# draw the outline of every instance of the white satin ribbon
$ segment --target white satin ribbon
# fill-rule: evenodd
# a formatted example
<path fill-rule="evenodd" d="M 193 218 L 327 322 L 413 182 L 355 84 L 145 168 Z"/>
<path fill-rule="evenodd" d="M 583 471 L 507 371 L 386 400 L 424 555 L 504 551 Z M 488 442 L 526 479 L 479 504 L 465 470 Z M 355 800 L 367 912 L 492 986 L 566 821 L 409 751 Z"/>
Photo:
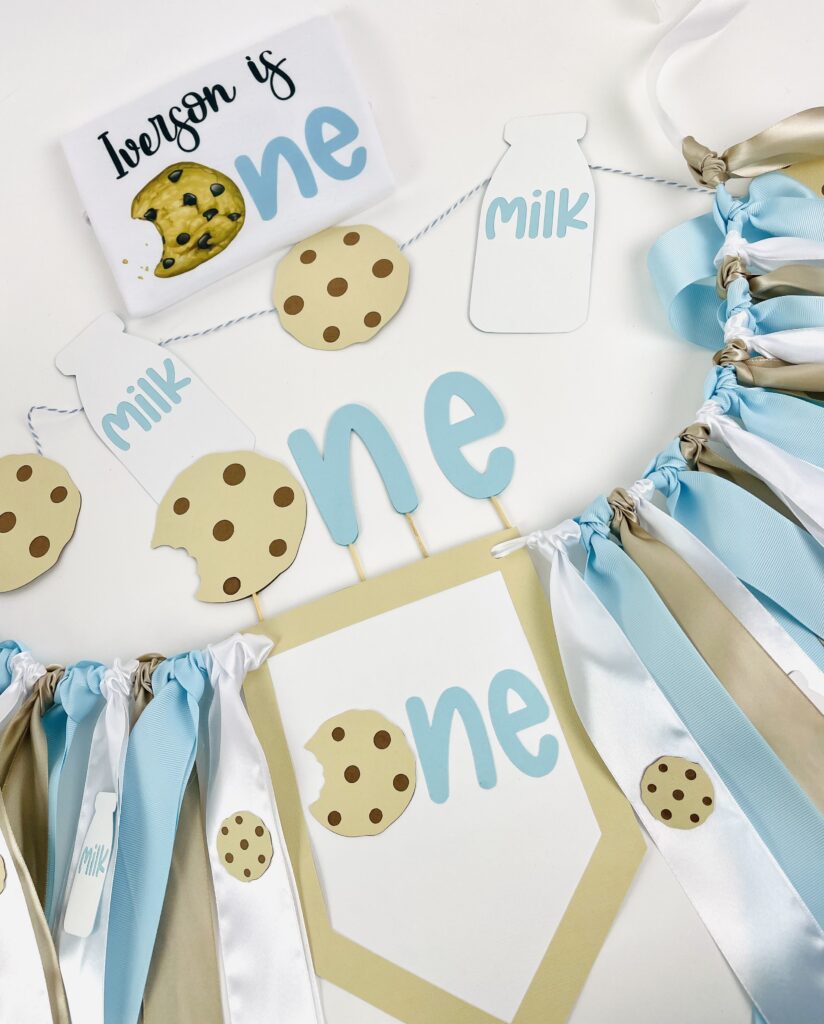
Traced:
<path fill-rule="evenodd" d="M 804 363 L 824 363 L 824 329 L 815 327 L 790 329 L 763 334 L 755 334 L 748 325 L 749 318 L 747 312 L 733 314 L 726 322 L 724 329 L 724 339 L 726 343 L 739 338 L 746 343 L 749 352 L 795 364 Z"/>
<path fill-rule="evenodd" d="M 714 260 L 716 268 L 720 267 L 726 257 L 733 256 L 740 259 L 748 271 L 755 273 L 770 272 L 788 264 L 796 264 L 801 263 L 819 266 L 824 265 L 824 242 L 820 241 L 789 236 L 775 236 L 749 243 L 737 230 L 733 229 L 728 232 Z"/>
<path fill-rule="evenodd" d="M 208 722 L 209 765 L 205 801 L 205 826 L 217 909 L 219 942 L 228 1011 L 227 1024 L 260 1024 L 266 1020 L 280 1024 L 323 1024 L 323 1011 L 304 927 L 297 889 L 283 838 L 265 757 L 243 702 L 241 690 L 246 673 L 262 665 L 273 645 L 263 636 L 237 634 L 209 648 L 213 693 Z M 248 884 L 232 877 L 220 861 L 215 843 L 223 819 L 244 809 L 259 816 L 271 833 L 275 855 L 264 874 Z"/>
<path fill-rule="evenodd" d="M 672 56 L 691 43 L 709 38 L 725 28 L 746 5 L 746 0 L 700 0 L 686 14 L 669 29 L 659 41 L 648 60 L 646 78 L 648 99 L 661 128 L 672 143 L 680 152 L 683 138 L 686 133 L 681 130 L 662 103 L 659 94 L 659 82 L 662 71 Z"/>
<path fill-rule="evenodd" d="M 749 470 L 765 482 L 774 493 L 778 495 L 799 521 L 820 544 L 824 545 L 824 470 L 796 457 L 761 437 L 745 430 L 731 418 L 723 414 L 720 405 L 711 398 L 696 412 L 696 420 L 709 428 L 711 439 L 723 442 Z"/>
<path fill-rule="evenodd" d="M 106 703 L 95 724 L 73 851 L 60 913 L 55 931 L 60 966 L 72 1019 L 83 1024 L 104 1024 L 104 977 L 114 866 L 116 862 L 123 774 L 129 734 L 131 695 L 131 678 L 138 667 L 138 661 L 115 661 L 101 679 L 100 692 Z M 101 792 L 115 793 L 117 797 L 112 845 L 95 925 L 90 935 L 84 938 L 67 933 L 63 927 L 66 907 L 86 835 L 93 817 L 96 797 Z"/>
<path fill-rule="evenodd" d="M 708 586 L 773 660 L 791 679 L 820 712 L 824 713 L 824 673 L 808 656 L 721 560 L 683 525 L 648 501 L 654 491 L 654 485 L 648 480 L 641 480 L 628 489 L 635 501 L 635 511 L 641 526 L 654 538 L 678 554 Z"/>
<path fill-rule="evenodd" d="M 583 725 L 604 761 L 754 1003 L 769 1024 L 821 1024 L 824 1001 L 824 933 L 655 682 L 619 627 L 573 566 L 567 549 L 581 537 L 578 525 L 568 520 L 555 530 L 532 535 L 528 543 L 551 563 L 550 598 L 557 638 L 570 692 Z M 715 788 L 715 810 L 701 826 L 689 831 L 670 828 L 652 816 L 641 800 L 640 780 L 645 769 L 662 755 L 680 756 L 703 765 Z"/>
<path fill-rule="evenodd" d="M 0 735 L 28 696 L 37 680 L 45 674 L 46 668 L 40 663 L 27 651 L 22 651 L 12 657 L 10 662 L 12 669 L 10 684 L 0 695 Z"/>

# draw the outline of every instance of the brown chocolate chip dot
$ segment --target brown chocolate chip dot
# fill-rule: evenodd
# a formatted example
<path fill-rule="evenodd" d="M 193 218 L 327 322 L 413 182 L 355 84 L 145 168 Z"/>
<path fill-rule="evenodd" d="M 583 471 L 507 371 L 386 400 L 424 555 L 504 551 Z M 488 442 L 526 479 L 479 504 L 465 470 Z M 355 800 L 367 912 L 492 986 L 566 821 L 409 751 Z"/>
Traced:
<path fill-rule="evenodd" d="M 0 514 L 0 533 L 7 533 L 11 531 L 16 524 L 16 517 L 14 513 L 10 511 Z"/>
<path fill-rule="evenodd" d="M 699 815 L 697 813 L 694 813 L 690 814 L 690 821 L 694 823 L 699 823 L 700 819 Z"/>
<path fill-rule="evenodd" d="M 251 871 L 249 868 L 245 868 L 243 872 L 244 876 L 248 878 L 249 877 L 251 876 Z"/>
<path fill-rule="evenodd" d="M 356 765 L 349 765 L 344 772 L 344 777 L 347 782 L 354 783 L 358 781 L 361 775 L 360 770 Z"/>
<path fill-rule="evenodd" d="M 229 829 L 228 831 L 228 827 L 224 826 L 221 829 L 221 833 L 224 835 L 228 835 Z"/>
<path fill-rule="evenodd" d="M 50 542 L 48 538 L 42 535 L 40 535 L 32 540 L 29 546 L 29 552 L 32 557 L 37 558 L 43 557 L 50 550 Z"/>
<path fill-rule="evenodd" d="M 281 557 L 287 551 L 287 543 L 282 539 L 276 539 L 271 542 L 269 546 L 269 553 L 274 557 Z"/>
<path fill-rule="evenodd" d="M 373 740 L 374 744 L 378 749 L 386 749 L 391 744 L 391 735 L 385 730 L 380 730 L 374 734 Z"/>
<path fill-rule="evenodd" d="M 330 280 L 327 285 L 327 291 L 330 296 L 335 297 L 339 297 L 345 294 L 348 289 L 348 283 L 345 278 L 337 277 Z"/>
<path fill-rule="evenodd" d="M 666 773 L 668 770 L 668 765 L 663 762 L 658 765 L 658 768 L 659 772 Z"/>
<path fill-rule="evenodd" d="M 668 820 L 672 817 L 672 813 L 669 809 L 665 808 L 661 810 L 661 816 L 664 820 Z"/>
<path fill-rule="evenodd" d="M 227 863 L 231 863 L 234 861 L 234 857 L 232 853 L 226 853 L 225 855 L 225 859 Z"/>
<path fill-rule="evenodd" d="M 176 500 L 173 505 L 173 510 L 176 515 L 183 515 L 190 509 L 190 503 L 188 499 L 184 497 L 181 497 Z"/>
<path fill-rule="evenodd" d="M 385 259 L 380 259 L 372 266 L 372 272 L 374 276 L 380 279 L 386 278 L 393 272 L 394 268 L 392 261 Z"/>
<path fill-rule="evenodd" d="M 687 769 L 685 772 L 685 776 L 688 780 L 693 781 L 696 779 L 696 773 L 694 769 Z"/>
<path fill-rule="evenodd" d="M 228 577 L 223 584 L 223 590 L 227 595 L 231 595 L 235 594 L 239 591 L 241 584 L 240 580 L 236 577 Z"/>
<path fill-rule="evenodd" d="M 344 739 L 345 735 L 345 731 L 342 727 L 338 726 L 332 730 L 331 736 L 334 741 L 339 742 Z"/>
<path fill-rule="evenodd" d="M 17 480 L 21 482 L 26 482 L 31 478 L 33 471 L 31 465 L 25 464 L 18 468 L 16 475 Z"/>
<path fill-rule="evenodd" d="M 235 817 L 235 823 L 239 825 L 243 823 L 243 818 L 240 814 Z"/>
<path fill-rule="evenodd" d="M 327 819 L 328 823 L 332 826 L 335 827 L 339 825 L 341 821 L 341 814 L 336 811 L 332 811 L 328 814 Z"/>
<path fill-rule="evenodd" d="M 360 239 L 360 234 L 355 231 L 350 231 L 345 234 L 343 238 L 344 245 L 350 246 L 354 245 L 358 243 Z"/>
<path fill-rule="evenodd" d="M 261 854 L 259 854 L 257 860 L 258 858 L 258 863 L 263 864 L 267 861 L 265 855 Z"/>
<path fill-rule="evenodd" d="M 304 307 L 304 302 L 303 298 L 297 295 L 292 295 L 285 300 L 283 307 L 285 313 L 289 315 L 296 315 L 302 311 Z"/>
<path fill-rule="evenodd" d="M 377 808 L 373 808 L 369 814 L 369 820 L 374 824 L 379 824 L 382 820 L 383 816 L 383 812 Z"/>
<path fill-rule="evenodd" d="M 212 533 L 215 540 L 222 542 L 231 538 L 234 532 L 234 526 L 232 522 L 224 519 L 215 523 Z"/>
<path fill-rule="evenodd" d="M 364 317 L 363 321 L 365 326 L 369 328 L 376 328 L 381 322 L 381 314 L 376 311 L 369 311 Z"/>
<path fill-rule="evenodd" d="M 50 500 L 56 504 L 62 503 L 66 498 L 68 494 L 67 488 L 63 486 L 58 486 L 53 489 L 50 494 Z"/>
<path fill-rule="evenodd" d="M 300 262 L 307 265 L 313 263 L 316 258 L 316 252 L 311 249 L 307 249 L 301 253 L 300 258 Z"/>
<path fill-rule="evenodd" d="M 255 833 L 258 837 L 262 837 L 264 833 L 264 830 L 263 826 L 259 825 L 255 828 Z"/>
<path fill-rule="evenodd" d="M 249 844 L 248 840 L 244 838 L 240 840 L 240 848 L 243 850 L 247 850 L 249 846 Z"/>
<path fill-rule="evenodd" d="M 702 798 L 702 803 L 706 806 L 711 806 L 713 801 L 711 797 L 707 796 L 706 796 Z"/>
<path fill-rule="evenodd" d="M 336 342 L 340 336 L 340 331 L 338 327 L 333 325 L 330 325 L 324 329 L 322 336 L 324 341 L 330 344 Z"/>
<path fill-rule="evenodd" d="M 649 792 L 654 793 L 657 791 L 657 786 L 653 783 L 649 783 L 651 784 L 648 784 L 647 788 Z"/>
<path fill-rule="evenodd" d="M 393 786 L 396 791 L 403 792 L 407 790 L 409 785 L 409 780 L 407 776 L 403 774 L 397 774 L 393 780 Z"/>
<path fill-rule="evenodd" d="M 292 488 L 287 486 L 279 487 L 274 493 L 273 500 L 276 506 L 283 508 L 290 506 L 294 499 L 294 492 Z"/>
<path fill-rule="evenodd" d="M 233 486 L 240 484 L 245 479 L 246 473 L 244 466 L 238 463 L 232 463 L 225 468 L 223 474 L 223 479 L 226 484 Z"/>
<path fill-rule="evenodd" d="M 684 799 L 684 792 L 679 789 L 675 789 L 672 794 L 674 799 L 680 801 Z"/>

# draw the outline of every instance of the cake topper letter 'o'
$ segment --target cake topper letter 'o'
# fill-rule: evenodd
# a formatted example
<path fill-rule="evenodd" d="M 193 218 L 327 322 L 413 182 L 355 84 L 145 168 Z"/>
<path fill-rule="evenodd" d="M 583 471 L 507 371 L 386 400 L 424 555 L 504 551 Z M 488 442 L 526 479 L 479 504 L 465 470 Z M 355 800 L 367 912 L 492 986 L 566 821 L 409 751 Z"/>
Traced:
<path fill-rule="evenodd" d="M 205 602 L 229 602 L 255 595 L 291 566 L 297 554 L 306 523 L 306 498 L 298 482 L 285 466 L 256 452 L 237 451 L 208 454 L 188 467 L 177 477 L 159 505 L 152 545 L 185 549 L 197 561 L 200 584 L 196 597 Z"/>

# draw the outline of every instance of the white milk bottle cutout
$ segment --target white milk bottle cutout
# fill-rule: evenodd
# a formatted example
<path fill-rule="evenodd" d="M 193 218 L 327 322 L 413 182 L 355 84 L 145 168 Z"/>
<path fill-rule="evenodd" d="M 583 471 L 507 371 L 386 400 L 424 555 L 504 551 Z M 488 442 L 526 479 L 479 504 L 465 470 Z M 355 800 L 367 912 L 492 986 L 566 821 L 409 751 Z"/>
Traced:
<path fill-rule="evenodd" d="M 572 331 L 584 323 L 588 315 L 595 206 L 592 173 L 578 143 L 586 131 L 586 117 L 578 112 L 514 118 L 506 124 L 504 138 L 510 147 L 496 167 L 484 195 L 479 222 L 469 314 L 472 324 L 482 331 L 498 333 L 551 333 Z"/>
<path fill-rule="evenodd" d="M 59 353 L 55 362 L 63 374 L 75 376 L 86 416 L 101 440 L 159 503 L 178 473 L 202 456 L 212 452 L 254 448 L 254 435 L 238 416 L 225 405 L 177 356 L 147 339 L 125 333 L 122 321 L 111 312 L 94 321 Z"/>
<path fill-rule="evenodd" d="M 117 804 L 116 794 L 109 792 L 101 792 L 96 795 L 93 817 L 86 835 L 70 893 L 63 925 L 65 932 L 80 937 L 87 937 L 93 930 L 106 876 L 109 869 L 113 836 L 113 818 Z"/>

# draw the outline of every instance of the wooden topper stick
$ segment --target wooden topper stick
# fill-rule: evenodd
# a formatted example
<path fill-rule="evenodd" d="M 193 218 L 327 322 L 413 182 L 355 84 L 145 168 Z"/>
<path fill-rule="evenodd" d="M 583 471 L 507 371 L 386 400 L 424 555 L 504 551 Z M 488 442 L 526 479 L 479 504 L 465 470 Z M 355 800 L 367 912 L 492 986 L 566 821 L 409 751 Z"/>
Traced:
<path fill-rule="evenodd" d="M 411 512 L 407 512 L 405 516 L 421 553 L 422 557 L 427 558 L 429 557 L 429 552 Z"/>
<path fill-rule="evenodd" d="M 259 599 L 259 595 L 256 593 L 252 593 L 252 598 L 258 618 L 258 621 L 262 623 L 264 621 L 264 617 Z"/>
<path fill-rule="evenodd" d="M 505 529 L 512 529 L 512 524 L 498 497 L 494 495 L 490 496 L 489 500 L 496 512 L 502 524 Z"/>
<path fill-rule="evenodd" d="M 366 580 L 366 574 L 360 556 L 354 543 L 352 543 L 347 546 L 356 570 L 360 581 L 362 582 Z"/>

